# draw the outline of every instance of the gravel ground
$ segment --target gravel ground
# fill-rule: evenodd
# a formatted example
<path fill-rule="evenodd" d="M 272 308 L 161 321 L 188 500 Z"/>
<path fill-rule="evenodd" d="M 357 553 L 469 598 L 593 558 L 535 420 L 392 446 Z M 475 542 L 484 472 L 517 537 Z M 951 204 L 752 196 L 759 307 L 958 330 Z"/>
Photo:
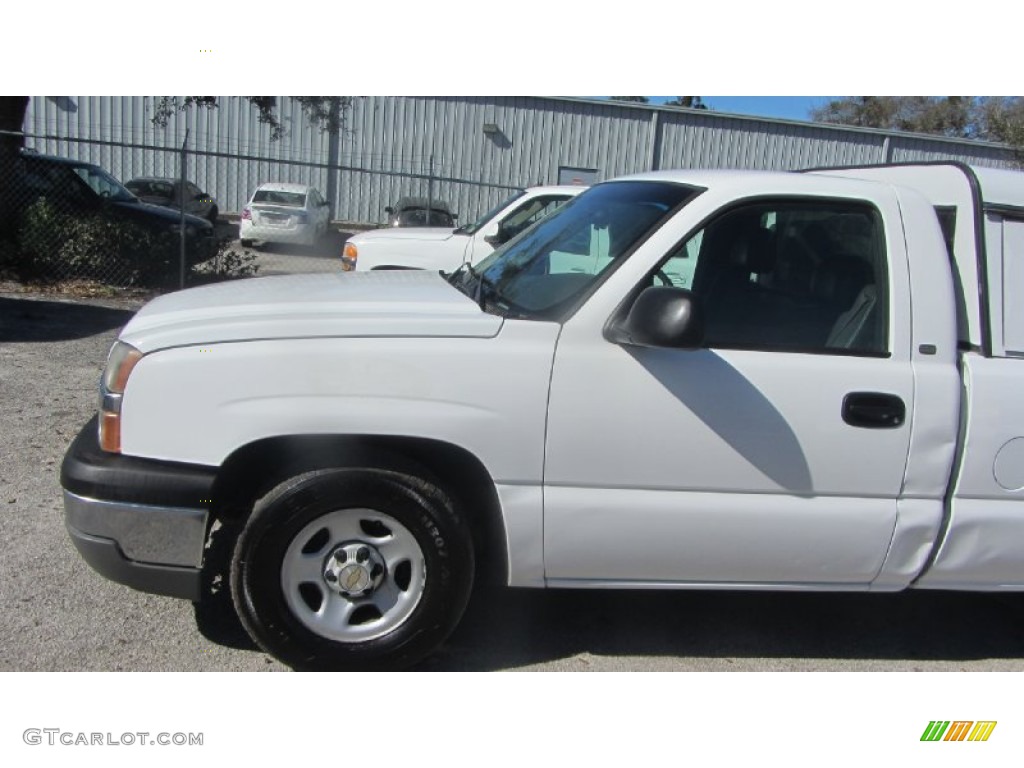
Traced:
<path fill-rule="evenodd" d="M 227 605 L 198 612 L 188 602 L 142 594 L 104 580 L 84 564 L 64 533 L 59 482 L 60 461 L 70 441 L 95 410 L 97 381 L 109 344 L 141 303 L 140 299 L 77 299 L 15 293 L 10 285 L 0 287 L 0 631 L 0 670 L 284 670 L 247 639 Z M 426 670 L 863 670 L 944 671 L 1024 670 L 1024 598 L 1016 595 L 913 593 L 896 595 L 596 592 L 489 590 L 476 593 L 464 620 L 448 643 L 421 667 Z"/>

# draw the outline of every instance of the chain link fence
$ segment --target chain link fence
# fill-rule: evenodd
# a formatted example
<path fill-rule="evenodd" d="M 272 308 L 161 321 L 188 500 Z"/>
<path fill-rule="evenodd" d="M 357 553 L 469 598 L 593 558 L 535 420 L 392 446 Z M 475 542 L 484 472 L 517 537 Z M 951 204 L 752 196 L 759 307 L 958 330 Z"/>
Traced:
<path fill-rule="evenodd" d="M 472 201 L 471 208 L 451 224 L 468 223 L 516 188 L 458 177 L 455 166 L 429 161 L 403 164 L 376 157 L 364 166 L 313 163 L 291 158 L 273 158 L 126 143 L 25 134 L 7 134 L 1 137 L 29 147 L 22 149 L 2 145 L 0 159 L 0 277 L 25 282 L 87 281 L 118 288 L 172 289 L 226 278 L 310 272 L 341 273 L 343 244 L 353 232 L 385 225 L 387 210 L 367 214 L 382 201 L 414 196 L 446 204 L 450 200 Z M 298 182 L 315 188 L 331 213 L 325 229 L 309 240 L 294 237 L 247 239 L 243 247 L 238 230 L 253 193 L 262 182 Z M 364 221 L 353 221 L 340 210 L 342 201 L 346 212 L 361 211 Z M 367 206 L 357 195 L 371 196 L 376 205 Z M 326 192 L 345 200 L 327 199 Z"/>
<path fill-rule="evenodd" d="M 112 174 L 100 167 L 83 161 L 45 155 L 8 145 L 0 154 L 0 268 L 4 276 L 24 282 L 86 281 L 117 287 L 132 287 L 161 290 L 179 287 L 197 281 L 200 274 L 218 271 L 219 252 L 214 224 L 168 205 L 145 205 Z"/>

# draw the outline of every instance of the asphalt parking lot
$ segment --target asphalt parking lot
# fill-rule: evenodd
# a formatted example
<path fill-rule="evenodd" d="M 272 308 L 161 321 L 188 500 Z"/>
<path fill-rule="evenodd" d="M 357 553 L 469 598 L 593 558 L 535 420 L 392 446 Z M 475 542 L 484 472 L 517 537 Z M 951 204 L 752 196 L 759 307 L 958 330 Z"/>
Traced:
<path fill-rule="evenodd" d="M 108 346 L 141 303 L 133 299 L 72 299 L 0 291 L 0 636 L 0 670 L 283 670 L 247 639 L 227 603 L 197 611 L 190 603 L 138 593 L 102 579 L 84 564 L 64 533 L 59 482 L 60 462 L 67 445 L 96 409 L 96 385 Z M 439 652 L 420 667 L 424 670 L 611 670 L 746 671 L 787 670 L 1024 671 L 1024 596 L 995 594 L 915 593 L 882 595 L 842 594 L 671 592 L 587 592 L 490 589 L 476 592 L 461 626 Z"/>

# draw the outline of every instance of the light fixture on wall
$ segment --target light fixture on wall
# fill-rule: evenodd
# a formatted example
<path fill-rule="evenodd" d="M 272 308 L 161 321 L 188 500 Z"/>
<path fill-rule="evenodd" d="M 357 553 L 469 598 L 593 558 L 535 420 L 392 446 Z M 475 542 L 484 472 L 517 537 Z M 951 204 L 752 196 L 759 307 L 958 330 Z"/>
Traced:
<path fill-rule="evenodd" d="M 497 124 L 493 123 L 484 123 L 482 129 L 484 134 L 491 136 L 501 133 Z"/>

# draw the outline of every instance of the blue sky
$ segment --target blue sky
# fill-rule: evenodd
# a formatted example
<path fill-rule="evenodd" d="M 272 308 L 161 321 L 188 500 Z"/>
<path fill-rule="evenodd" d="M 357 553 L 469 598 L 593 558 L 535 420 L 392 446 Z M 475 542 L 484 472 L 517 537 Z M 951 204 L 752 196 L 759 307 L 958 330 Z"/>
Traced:
<path fill-rule="evenodd" d="M 703 101 L 711 108 L 718 112 L 733 113 L 798 120 L 809 120 L 810 110 L 827 102 L 834 97 L 828 96 L 752 96 L 748 97 L 732 96 L 702 96 Z M 676 97 L 662 96 L 651 96 L 651 103 L 660 103 Z"/>

